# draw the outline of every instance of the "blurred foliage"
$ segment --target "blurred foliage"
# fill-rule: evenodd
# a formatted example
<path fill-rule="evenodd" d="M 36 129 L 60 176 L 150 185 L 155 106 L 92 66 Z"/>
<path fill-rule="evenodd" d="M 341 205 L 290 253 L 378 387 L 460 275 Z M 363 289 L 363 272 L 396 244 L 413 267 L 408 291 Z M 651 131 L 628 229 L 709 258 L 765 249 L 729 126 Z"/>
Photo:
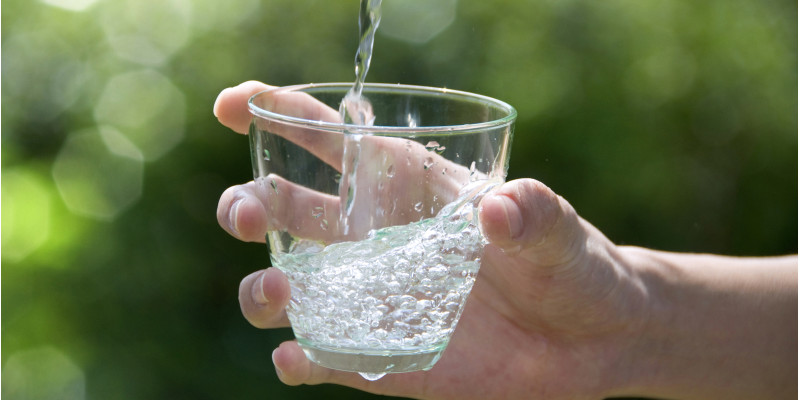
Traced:
<path fill-rule="evenodd" d="M 218 91 L 252 78 L 278 85 L 353 79 L 358 1 L 288 0 L 7 0 L 2 3 L 2 335 L 3 395 L 13 398 L 51 398 L 57 392 L 74 399 L 359 398 L 373 397 L 333 385 L 290 388 L 279 384 L 270 361 L 270 350 L 291 336 L 290 330 L 258 331 L 242 319 L 236 299 L 239 279 L 268 263 L 265 245 L 238 243 L 217 226 L 214 208 L 225 187 L 251 179 L 247 141 L 218 124 L 210 111 Z M 509 178 L 534 177 L 552 187 L 615 242 L 679 251 L 756 255 L 797 252 L 797 1 L 785 0 L 638 0 L 442 1 L 434 12 L 426 12 L 419 1 L 385 0 L 385 34 L 379 30 L 369 81 L 434 85 L 482 93 L 508 101 L 519 110 Z"/>

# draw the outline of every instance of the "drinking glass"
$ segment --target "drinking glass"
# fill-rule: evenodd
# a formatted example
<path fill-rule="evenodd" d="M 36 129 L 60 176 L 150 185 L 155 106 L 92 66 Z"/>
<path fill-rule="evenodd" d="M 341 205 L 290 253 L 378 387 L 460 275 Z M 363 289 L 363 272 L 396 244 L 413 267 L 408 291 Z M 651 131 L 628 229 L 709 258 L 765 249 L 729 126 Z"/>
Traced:
<path fill-rule="evenodd" d="M 286 273 L 293 293 L 286 311 L 299 344 L 311 361 L 329 368 L 361 373 L 366 379 L 376 379 L 384 374 L 430 369 L 444 352 L 476 277 L 486 241 L 480 231 L 477 215 L 480 198 L 505 180 L 516 111 L 507 103 L 480 95 L 447 89 L 394 84 L 365 84 L 362 94 L 371 125 L 343 124 L 338 108 L 352 84 L 328 83 L 275 88 L 255 95 L 248 101 L 253 118 L 249 133 L 255 182 L 269 215 L 267 237 L 272 265 Z"/>

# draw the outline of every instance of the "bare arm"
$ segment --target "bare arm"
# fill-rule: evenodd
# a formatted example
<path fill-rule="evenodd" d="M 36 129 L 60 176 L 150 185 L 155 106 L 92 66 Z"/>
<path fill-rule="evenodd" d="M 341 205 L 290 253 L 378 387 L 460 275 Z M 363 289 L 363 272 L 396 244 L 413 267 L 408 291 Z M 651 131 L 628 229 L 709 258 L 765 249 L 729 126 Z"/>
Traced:
<path fill-rule="evenodd" d="M 797 399 L 797 275 L 798 261 L 796 256 L 765 258 L 742 258 L 661 252 L 639 248 L 625 247 L 623 251 L 630 262 L 636 265 L 648 289 L 649 317 L 639 342 L 634 346 L 631 378 L 626 393 L 681 399 Z"/>

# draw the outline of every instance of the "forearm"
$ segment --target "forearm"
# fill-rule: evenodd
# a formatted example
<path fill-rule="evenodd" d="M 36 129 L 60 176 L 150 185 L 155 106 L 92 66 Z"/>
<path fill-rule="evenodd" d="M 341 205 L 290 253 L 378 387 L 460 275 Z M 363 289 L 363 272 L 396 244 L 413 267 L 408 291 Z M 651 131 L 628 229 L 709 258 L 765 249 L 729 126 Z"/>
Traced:
<path fill-rule="evenodd" d="M 797 398 L 797 257 L 761 258 L 743 258 L 667 253 L 635 248 L 623 248 L 626 258 L 635 265 L 648 291 L 650 308 L 647 322 L 639 339 L 631 348 L 631 366 L 629 394 L 634 394 L 679 399 L 748 399 L 763 398 L 776 399 Z"/>

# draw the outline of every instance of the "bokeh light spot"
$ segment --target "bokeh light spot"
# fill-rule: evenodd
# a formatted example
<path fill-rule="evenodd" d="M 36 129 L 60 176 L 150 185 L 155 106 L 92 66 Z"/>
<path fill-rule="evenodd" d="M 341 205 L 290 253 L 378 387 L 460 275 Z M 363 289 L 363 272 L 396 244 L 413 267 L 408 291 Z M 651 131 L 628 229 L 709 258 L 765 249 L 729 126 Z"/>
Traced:
<path fill-rule="evenodd" d="M 50 233 L 51 201 L 51 193 L 43 178 L 34 172 L 22 167 L 2 171 L 2 261 L 18 262 L 40 247 L 47 239 Z"/>
<path fill-rule="evenodd" d="M 11 355 L 6 362 L 2 371 L 2 397 L 10 399 L 45 400 L 81 400 L 86 398 L 86 382 L 85 375 L 81 368 L 62 352 L 52 347 L 43 347 L 17 352 Z"/>
<path fill-rule="evenodd" d="M 143 163 L 141 155 L 137 157 L 133 145 L 128 142 L 123 135 L 109 127 L 101 127 L 72 133 L 58 155 L 53 166 L 53 175 L 59 192 L 68 209 L 76 214 L 102 220 L 112 220 L 120 213 L 138 201 L 141 196 L 143 176 Z"/>
<path fill-rule="evenodd" d="M 186 108 L 184 94 L 170 80 L 158 72 L 149 69 L 116 75 L 106 85 L 94 109 L 94 116 L 98 124 L 116 127 L 139 149 L 148 161 L 158 159 L 174 147 L 183 139 Z"/>
<path fill-rule="evenodd" d="M 95 4 L 98 0 L 40 0 L 45 4 L 71 11 L 83 11 Z"/>
<path fill-rule="evenodd" d="M 261 3 L 257 0 L 230 0 L 225 2 L 217 1 L 203 1 L 194 3 L 193 16 L 192 22 L 195 29 L 202 31 L 214 30 L 223 31 L 234 29 L 241 23 L 249 19 L 258 17 L 258 9 Z"/>
<path fill-rule="evenodd" d="M 457 0 L 439 0 L 435 1 L 423 0 L 405 0 L 401 1 L 388 1 L 382 4 L 382 18 L 378 32 L 396 39 L 419 44 L 427 42 L 449 27 L 455 19 Z"/>
<path fill-rule="evenodd" d="M 116 54 L 121 58 L 141 64 L 152 66 L 161 65 L 173 54 L 184 46 L 191 37 L 191 26 L 192 6 L 189 0 L 166 0 L 153 2 L 134 0 L 118 0 L 105 3 L 102 18 L 102 26 L 109 43 Z"/>
<path fill-rule="evenodd" d="M 50 120 L 73 106 L 87 88 L 87 84 L 96 76 L 92 67 L 79 57 L 76 46 L 63 40 L 55 35 L 46 31 L 18 33 L 2 41 L 2 69 L 3 77 L 26 77 L 26 79 L 3 79 L 2 93 L 4 112 L 4 117 L 10 113 L 26 116 L 37 121 Z M 32 90 L 31 82 L 35 82 L 40 90 Z"/>

